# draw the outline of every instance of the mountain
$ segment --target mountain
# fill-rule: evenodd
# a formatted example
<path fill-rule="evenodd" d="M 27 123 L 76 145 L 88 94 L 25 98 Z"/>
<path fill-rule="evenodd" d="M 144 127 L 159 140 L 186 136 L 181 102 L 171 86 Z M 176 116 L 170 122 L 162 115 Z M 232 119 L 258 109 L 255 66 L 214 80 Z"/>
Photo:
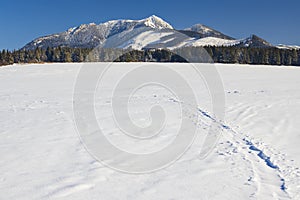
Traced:
<path fill-rule="evenodd" d="M 25 45 L 23 48 L 29 50 L 37 48 L 57 47 L 59 46 L 93 48 L 99 46 L 105 48 L 121 48 L 125 49 L 129 48 L 136 49 L 142 49 L 165 48 L 173 49 L 190 46 L 233 46 L 256 47 L 262 48 L 272 46 L 270 43 L 254 35 L 250 36 L 249 38 L 237 40 L 207 26 L 201 24 L 197 24 L 189 28 L 182 30 L 176 30 L 168 23 L 162 19 L 154 15 L 141 20 L 114 20 L 99 24 L 92 23 L 88 24 L 84 24 L 77 27 L 71 28 L 64 32 L 50 35 L 38 38 Z"/>
<path fill-rule="evenodd" d="M 243 40 L 238 44 L 238 46 L 251 47 L 263 48 L 270 47 L 274 46 L 265 40 L 255 35 L 251 35 L 250 37 Z"/>
<path fill-rule="evenodd" d="M 62 46 L 75 47 L 88 47 L 92 48 L 98 45 L 103 43 L 106 39 L 118 33 L 131 31 L 138 28 L 146 27 L 157 30 L 164 29 L 173 29 L 173 27 L 169 24 L 157 16 L 154 15 L 142 20 L 114 20 L 110 21 L 97 25 L 95 23 L 85 24 L 81 25 L 78 27 L 71 28 L 64 32 L 38 38 L 29 43 L 22 48 L 27 49 L 34 49 L 38 47 L 42 48 Z"/>
<path fill-rule="evenodd" d="M 238 40 L 234 39 L 224 39 L 216 37 L 205 37 L 201 38 L 197 37 L 191 37 L 188 35 L 184 34 L 180 31 L 173 30 L 167 29 L 157 30 L 149 29 L 143 28 L 145 29 L 138 29 L 133 32 L 124 32 L 113 36 L 107 39 L 103 44 L 103 48 L 114 48 L 129 49 L 127 48 L 136 49 L 165 49 L 163 48 L 174 49 L 183 47 L 187 47 L 212 46 L 227 46 L 250 47 L 255 47 L 260 48 L 273 47 L 271 44 L 255 35 L 253 35 L 247 38 Z"/>
<path fill-rule="evenodd" d="M 196 24 L 191 27 L 181 31 L 181 32 L 189 35 L 193 37 L 194 36 L 198 35 L 199 38 L 210 37 L 220 38 L 222 39 L 233 40 L 235 39 L 222 33 L 207 26 L 200 24 Z"/>

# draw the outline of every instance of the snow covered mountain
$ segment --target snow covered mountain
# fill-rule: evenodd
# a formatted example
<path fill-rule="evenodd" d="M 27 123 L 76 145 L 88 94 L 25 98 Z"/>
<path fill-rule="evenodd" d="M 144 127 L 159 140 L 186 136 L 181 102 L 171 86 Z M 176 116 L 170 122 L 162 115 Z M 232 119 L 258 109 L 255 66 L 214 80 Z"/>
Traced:
<path fill-rule="evenodd" d="M 250 37 L 243 40 L 238 44 L 239 46 L 252 47 L 257 47 L 261 48 L 270 47 L 273 45 L 271 44 L 265 40 L 255 35 L 251 35 Z"/>
<path fill-rule="evenodd" d="M 222 33 L 207 26 L 200 24 L 195 24 L 195 25 L 182 31 L 180 32 L 187 34 L 191 36 L 195 36 L 195 32 L 198 33 L 199 37 L 199 38 L 210 37 L 220 38 L 223 39 L 233 40 L 235 39 Z"/>
<path fill-rule="evenodd" d="M 139 20 L 114 20 L 103 23 L 96 25 L 95 23 L 85 24 L 81 25 L 78 27 L 71 28 L 64 32 L 38 38 L 29 43 L 22 48 L 27 49 L 34 49 L 37 47 L 43 48 L 52 47 L 62 46 L 77 47 L 94 47 L 98 45 L 103 43 L 106 39 L 118 33 L 131 31 L 139 28 L 146 27 L 157 30 L 164 29 L 173 29 L 173 27 L 169 24 L 160 18 L 154 15 L 153 15 L 145 19 Z"/>
<path fill-rule="evenodd" d="M 71 28 L 64 32 L 41 37 L 34 40 L 23 47 L 23 49 L 30 49 L 64 46 L 71 47 L 78 47 L 93 48 L 99 45 L 104 48 L 125 48 L 139 49 L 166 48 L 173 49 L 181 47 L 194 46 L 233 46 L 258 47 L 268 47 L 272 45 L 266 41 L 254 35 L 248 38 L 239 40 L 233 38 L 211 28 L 205 25 L 197 24 L 189 28 L 182 30 L 175 30 L 171 25 L 155 15 L 141 20 L 114 20 L 99 24 L 92 23 L 88 24 L 84 24 L 77 27 Z"/>

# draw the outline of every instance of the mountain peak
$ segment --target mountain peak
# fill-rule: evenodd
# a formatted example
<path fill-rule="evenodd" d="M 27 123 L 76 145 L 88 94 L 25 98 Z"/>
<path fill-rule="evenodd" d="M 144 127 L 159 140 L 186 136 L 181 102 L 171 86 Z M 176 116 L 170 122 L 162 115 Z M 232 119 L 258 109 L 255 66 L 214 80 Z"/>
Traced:
<path fill-rule="evenodd" d="M 155 15 L 151 15 L 151 16 L 142 20 L 141 21 L 147 26 L 152 28 L 165 29 L 173 29 L 173 27 L 168 23 L 161 18 Z"/>
<path fill-rule="evenodd" d="M 190 28 L 189 29 L 193 31 L 197 31 L 198 33 L 198 31 L 207 32 L 211 31 L 212 29 L 202 24 L 195 24 Z"/>
<path fill-rule="evenodd" d="M 270 47 L 274 46 L 265 40 L 261 38 L 254 34 L 253 34 L 251 35 L 249 36 L 251 37 L 246 38 L 242 43 L 243 46 L 250 47 L 256 47 L 263 48 Z"/>
<path fill-rule="evenodd" d="M 147 18 L 145 19 L 154 19 L 163 20 L 161 18 L 155 15 L 152 15 Z"/>
<path fill-rule="evenodd" d="M 215 37 L 223 39 L 233 40 L 235 39 L 222 33 L 214 29 L 202 24 L 196 24 L 190 27 L 191 28 L 186 28 L 184 31 L 196 32 L 197 33 L 200 35 L 200 38 L 207 37 Z M 186 32 L 189 34 L 192 34 L 190 33 Z"/>

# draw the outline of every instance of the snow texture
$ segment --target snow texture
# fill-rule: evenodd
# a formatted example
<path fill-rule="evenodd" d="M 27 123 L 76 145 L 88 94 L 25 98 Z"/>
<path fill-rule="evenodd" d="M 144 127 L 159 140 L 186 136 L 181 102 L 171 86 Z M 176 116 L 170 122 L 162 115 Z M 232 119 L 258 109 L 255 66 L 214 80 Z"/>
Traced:
<path fill-rule="evenodd" d="M 72 105 L 73 89 L 81 64 L 61 64 L 14 65 L 0 68 L 0 158 L 0 199 L 25 200 L 42 199 L 182 199 L 300 199 L 300 151 L 299 146 L 300 138 L 299 131 L 300 107 L 299 102 L 300 96 L 299 83 L 300 69 L 295 67 L 285 67 L 215 64 L 223 80 L 226 96 L 226 118 L 224 122 L 219 122 L 222 129 L 222 135 L 212 153 L 204 160 L 199 159 L 199 154 L 203 140 L 202 136 L 208 128 L 211 121 L 218 121 L 212 114 L 211 107 L 205 84 L 196 80 L 194 75 L 185 73 L 185 68 L 188 64 L 173 64 L 174 68 L 180 71 L 198 86 L 197 95 L 201 100 L 197 108 L 191 107 L 183 114 L 199 127 L 199 134 L 192 146 L 180 159 L 165 169 L 150 174 L 135 175 L 118 172 L 104 166 L 93 158 L 86 150 L 80 140 L 74 124 Z M 173 113 L 168 123 L 169 130 L 149 143 L 133 141 L 121 136 L 111 118 L 109 97 L 95 96 L 97 119 L 103 122 L 103 126 L 108 138 L 121 148 L 127 148 L 135 152 L 145 152 L 153 147 L 162 148 L 171 141 L 173 132 L 178 126 L 177 100 L 171 94 L 157 88 L 149 88 L 149 92 L 140 90 L 132 100 L 133 119 L 140 120 L 147 124 L 150 120 L 142 114 L 149 112 L 144 104 L 160 103 Z M 127 67 L 138 66 L 143 63 L 117 63 L 111 74 L 115 75 L 107 78 L 105 94 L 111 92 L 110 88 L 115 76 L 121 75 Z M 99 63 L 100 67 L 106 67 L 106 63 Z"/>

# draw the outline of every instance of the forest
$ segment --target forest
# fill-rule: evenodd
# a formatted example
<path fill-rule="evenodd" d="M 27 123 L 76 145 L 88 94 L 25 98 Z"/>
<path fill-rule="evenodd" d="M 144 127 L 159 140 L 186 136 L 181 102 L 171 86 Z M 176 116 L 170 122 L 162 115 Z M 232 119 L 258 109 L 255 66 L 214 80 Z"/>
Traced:
<path fill-rule="evenodd" d="M 123 49 L 100 49 L 78 48 L 62 47 L 41 49 L 43 48 L 37 48 L 33 50 L 12 50 L 14 51 L 4 50 L 0 51 L 0 66 L 9 65 L 16 63 L 41 63 L 64 62 L 201 62 L 229 63 L 250 64 L 277 65 L 285 65 L 300 66 L 300 49 L 281 49 L 274 47 L 264 48 L 242 47 L 233 46 L 225 47 L 205 46 L 207 47 L 186 47 L 170 51 L 166 49 L 145 49 L 141 50 Z M 195 58 L 193 59 L 184 59 L 186 58 Z"/>

